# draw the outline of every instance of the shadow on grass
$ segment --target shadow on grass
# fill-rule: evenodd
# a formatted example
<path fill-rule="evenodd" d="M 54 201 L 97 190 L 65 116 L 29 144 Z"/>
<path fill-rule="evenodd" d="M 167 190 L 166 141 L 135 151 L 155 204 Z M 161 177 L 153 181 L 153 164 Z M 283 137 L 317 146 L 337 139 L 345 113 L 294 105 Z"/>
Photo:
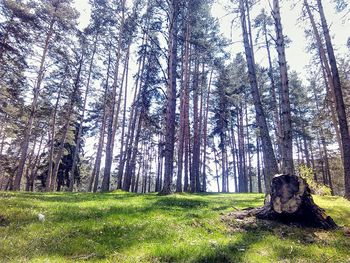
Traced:
<path fill-rule="evenodd" d="M 17 197 L 21 199 L 25 199 L 26 203 L 30 200 L 49 202 L 68 202 L 66 203 L 77 202 L 98 201 L 118 199 L 118 200 L 123 199 L 128 199 L 139 196 L 138 194 L 128 192 L 116 191 L 117 192 L 101 193 L 81 193 L 61 192 L 57 193 L 25 192 L 21 192 L 17 193 L 11 192 L 6 192 L 0 193 L 0 198 L 10 198 Z"/>
<path fill-rule="evenodd" d="M 65 206 L 50 214 L 49 220 L 53 222 L 78 222 L 86 220 L 103 220 L 111 217 L 135 219 L 136 218 L 150 218 L 158 213 L 161 214 L 167 211 L 167 217 L 171 218 L 171 213 L 174 217 L 178 217 L 179 212 L 183 214 L 187 214 L 202 208 L 208 207 L 208 201 L 184 198 L 186 197 L 171 197 L 173 196 L 162 197 L 148 196 L 148 200 L 141 200 L 145 201 L 139 205 L 133 205 L 122 203 L 109 204 L 105 207 L 98 207 L 94 206 L 88 207 L 80 207 L 74 204 L 68 204 Z M 196 218 L 196 215 L 192 216 Z"/>
<path fill-rule="evenodd" d="M 169 207 L 177 207 L 185 209 L 191 209 L 201 207 L 207 207 L 208 205 L 208 201 L 203 200 L 191 199 L 184 197 L 177 197 L 169 196 L 161 198 L 163 197 L 158 198 L 154 204 L 155 208 L 163 208 L 169 209 Z"/>

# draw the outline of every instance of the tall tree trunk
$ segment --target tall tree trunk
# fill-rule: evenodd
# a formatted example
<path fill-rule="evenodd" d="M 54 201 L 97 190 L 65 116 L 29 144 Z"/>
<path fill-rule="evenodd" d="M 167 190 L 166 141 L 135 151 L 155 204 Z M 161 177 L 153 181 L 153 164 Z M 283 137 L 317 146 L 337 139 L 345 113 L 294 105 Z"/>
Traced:
<path fill-rule="evenodd" d="M 34 182 L 37 175 L 37 173 L 39 169 L 39 165 L 38 165 L 40 162 L 43 140 L 44 140 L 44 132 L 41 137 L 38 149 L 38 151 L 35 158 L 34 162 L 32 166 L 31 172 L 29 177 L 30 179 L 29 183 L 29 187 L 28 191 L 34 191 Z"/>
<path fill-rule="evenodd" d="M 282 156 L 281 155 L 281 143 L 282 145 L 281 138 L 282 138 L 281 131 L 280 113 L 277 101 L 276 92 L 276 87 L 275 80 L 273 74 L 273 66 L 271 57 L 270 44 L 269 40 L 268 39 L 268 35 L 266 21 L 264 21 L 263 28 L 268 60 L 269 66 L 269 70 L 268 75 L 270 79 L 271 85 L 270 92 L 271 90 L 271 98 L 274 122 L 275 122 L 274 129 L 275 127 L 275 134 L 277 142 L 277 147 L 278 157 Z"/>
<path fill-rule="evenodd" d="M 332 77 L 333 84 L 336 103 L 337 112 L 342 143 L 344 160 L 344 170 L 345 192 L 345 197 L 350 200 L 350 139 L 348 125 L 347 121 L 345 108 L 341 86 L 340 79 L 333 48 L 329 31 L 322 5 L 321 0 L 317 0 L 318 7 L 320 14 L 322 27 L 325 38 L 328 56 L 333 78 Z"/>
<path fill-rule="evenodd" d="M 33 127 L 36 111 L 38 106 L 38 102 L 40 93 L 41 85 L 44 78 L 45 68 L 45 62 L 47 57 L 47 53 L 49 48 L 50 41 L 54 30 L 55 18 L 52 18 L 50 22 L 49 28 L 46 36 L 45 41 L 43 52 L 41 57 L 39 70 L 34 89 L 34 94 L 29 115 L 28 120 L 26 127 L 22 146 L 21 151 L 19 162 L 13 185 L 13 190 L 18 191 L 20 190 L 22 175 L 23 177 L 24 167 L 26 162 L 28 149 Z"/>
<path fill-rule="evenodd" d="M 338 124 L 336 109 L 334 104 L 335 102 L 335 95 L 332 74 L 323 44 L 320 34 L 317 28 L 315 20 L 307 0 L 304 0 L 304 5 L 306 8 L 307 12 L 313 31 L 318 49 L 323 74 L 324 75 L 325 83 L 327 86 L 327 91 L 328 89 L 330 94 L 331 99 L 330 106 L 333 125 L 336 133 L 336 136 L 340 152 L 342 157 L 342 161 L 344 161 L 343 151 L 340 132 Z"/>
<path fill-rule="evenodd" d="M 134 141 L 134 137 L 138 113 L 139 111 L 137 107 L 137 101 L 139 97 L 141 86 L 141 77 L 143 73 L 146 59 L 146 55 L 144 55 L 138 64 L 138 68 L 137 75 L 134 87 L 134 91 L 133 100 L 130 113 L 129 118 L 128 130 L 126 138 L 125 149 L 119 163 L 117 176 L 118 180 L 118 189 L 124 188 L 123 187 L 124 182 L 130 178 L 123 178 L 124 167 L 129 165 L 132 151 L 132 146 Z M 148 39 L 145 33 L 144 33 L 142 42 L 147 47 Z"/>
<path fill-rule="evenodd" d="M 248 106 L 246 102 L 245 107 L 245 118 L 246 124 L 247 142 L 247 149 L 246 153 L 248 165 L 247 168 L 248 168 L 247 171 L 249 182 L 249 192 L 252 193 L 252 181 L 251 164 L 251 160 L 250 151 L 249 146 L 250 148 L 249 131 L 248 114 Z"/>
<path fill-rule="evenodd" d="M 238 109 L 238 116 L 237 120 L 238 132 L 238 157 L 239 163 L 238 168 L 238 174 L 239 172 L 238 179 L 239 177 L 238 184 L 239 193 L 246 192 L 245 178 L 246 178 L 245 160 L 244 145 L 244 137 L 243 120 L 242 101 Z"/>
<path fill-rule="evenodd" d="M 177 35 L 178 27 L 177 23 L 178 17 L 178 8 L 179 8 L 177 0 L 171 0 L 169 3 L 169 29 L 168 50 L 169 54 L 168 59 L 168 72 L 167 95 L 166 115 L 165 148 L 165 156 L 164 175 L 164 179 L 163 188 L 161 192 L 163 194 L 171 194 L 171 186 L 173 174 L 173 163 L 174 151 L 175 133 L 175 129 L 176 95 L 176 78 L 177 56 Z"/>
<path fill-rule="evenodd" d="M 293 152 L 292 127 L 291 116 L 291 109 L 289 97 L 288 74 L 287 69 L 287 65 L 285 53 L 285 48 L 284 37 L 282 29 L 281 17 L 280 12 L 279 0 L 273 0 L 273 12 L 272 12 L 274 20 L 276 35 L 276 48 L 278 55 L 279 69 L 280 73 L 281 85 L 281 113 L 282 135 L 282 144 L 281 148 L 282 156 L 282 173 L 287 174 L 294 175 Z M 265 166 L 268 166 L 267 162 Z"/>
<path fill-rule="evenodd" d="M 130 191 L 131 183 L 132 185 L 132 180 L 136 180 L 134 179 L 135 175 L 134 172 L 136 163 L 136 159 L 138 146 L 141 130 L 144 117 L 145 113 L 143 108 L 142 108 L 138 118 L 139 119 L 138 121 L 134 144 L 133 144 L 129 162 L 126 168 L 126 172 L 122 189 L 125 191 Z"/>
<path fill-rule="evenodd" d="M 79 126 L 77 136 L 75 149 L 73 153 L 73 161 L 70 173 L 70 181 L 68 191 L 73 191 L 74 181 L 74 176 L 77 163 L 77 159 L 80 147 L 80 145 L 82 137 L 82 133 L 85 115 L 87 103 L 87 98 L 89 93 L 90 87 L 90 83 L 94 59 L 97 48 L 97 43 L 98 39 L 96 34 L 94 42 L 93 49 L 89 66 L 87 82 L 85 90 L 85 93 L 83 101 L 83 107 L 82 112 L 80 118 Z"/>
<path fill-rule="evenodd" d="M 189 54 L 190 26 L 188 22 L 186 26 L 185 39 L 185 43 L 183 67 L 183 76 L 181 100 L 180 115 L 179 139 L 178 148 L 178 168 L 177 175 L 176 192 L 182 192 L 182 178 L 184 150 L 186 129 L 187 128 L 186 124 L 186 120 L 188 109 L 189 91 Z"/>
<path fill-rule="evenodd" d="M 208 122 L 209 106 L 209 101 L 211 89 L 211 86 L 213 71 L 212 69 L 210 75 L 209 80 L 207 94 L 206 100 L 205 117 L 204 115 L 203 140 L 204 144 L 203 151 L 203 169 L 202 167 L 203 175 L 202 188 L 203 192 L 206 192 L 207 190 L 207 179 L 206 170 L 207 150 L 207 143 L 208 145 L 207 138 L 207 126 Z"/>
<path fill-rule="evenodd" d="M 116 54 L 116 59 L 114 73 L 114 78 L 112 86 L 112 92 L 111 96 L 109 120 L 107 132 L 106 155 L 105 160 L 105 164 L 103 178 L 101 187 L 101 191 L 109 191 L 110 185 L 110 180 L 113 158 L 114 144 L 117 124 L 116 123 L 118 118 L 120 101 L 120 95 L 118 102 L 116 101 L 118 82 L 119 70 L 121 54 L 123 33 L 124 33 L 125 11 L 125 0 L 121 0 L 121 24 L 119 29 L 118 44 Z M 119 94 L 123 93 L 122 92 L 122 85 L 120 88 Z"/>
<path fill-rule="evenodd" d="M 312 143 L 310 143 L 311 160 L 312 169 L 314 177 L 313 177 L 315 181 L 315 182 L 319 182 L 318 181 L 316 170 L 315 164 L 314 153 Z"/>
<path fill-rule="evenodd" d="M 260 149 L 259 138 L 257 135 L 256 140 L 257 157 L 257 174 L 258 192 L 261 193 L 262 193 L 261 178 L 260 160 Z"/>
<path fill-rule="evenodd" d="M 93 170 L 91 176 L 90 184 L 89 187 L 89 191 L 93 190 L 93 192 L 97 192 L 98 188 L 99 181 L 100 167 L 102 158 L 104 143 L 106 123 L 107 121 L 107 107 L 106 103 L 108 94 L 109 78 L 111 59 L 111 53 L 109 52 L 108 62 L 107 66 L 106 77 L 106 82 L 104 91 L 103 104 L 104 105 L 103 110 L 101 125 L 99 135 L 99 139 L 97 149 L 96 157 Z"/>
<path fill-rule="evenodd" d="M 216 181 L 217 185 L 218 193 L 220 192 L 219 175 L 218 164 L 219 162 L 217 158 L 217 151 L 215 145 L 214 145 L 212 150 L 213 150 L 214 157 L 215 169 Z"/>
<path fill-rule="evenodd" d="M 25 187 L 25 191 L 29 191 L 30 181 L 30 177 L 29 179 L 30 173 L 29 175 L 30 170 L 32 167 L 34 159 L 35 151 L 37 140 L 37 134 L 34 139 L 33 147 L 28 159 L 29 159 L 28 165 L 27 165 L 25 173 L 26 183 Z"/>
<path fill-rule="evenodd" d="M 199 138 L 200 134 L 199 127 L 199 111 L 198 107 L 199 87 L 199 61 L 198 56 L 195 62 L 195 68 L 193 86 L 194 93 L 193 94 L 193 146 L 192 169 L 191 192 L 198 192 L 199 175 L 200 159 L 200 143 Z"/>
<path fill-rule="evenodd" d="M 234 180 L 235 192 L 238 192 L 238 180 L 237 175 L 238 161 L 239 163 L 237 152 L 236 141 L 233 126 L 233 122 L 231 122 L 231 149 L 233 164 L 233 172 Z"/>
<path fill-rule="evenodd" d="M 246 57 L 248 68 L 248 72 L 251 89 L 251 93 L 253 98 L 255 109 L 257 117 L 257 124 L 259 128 L 261 138 L 265 161 L 266 174 L 267 184 L 265 185 L 266 189 L 266 193 L 270 192 L 269 186 L 273 176 L 278 173 L 278 168 L 269 133 L 266 119 L 265 114 L 261 101 L 258 87 L 254 61 L 252 56 L 253 52 L 252 48 L 249 44 L 246 22 L 244 5 L 243 0 L 240 0 L 241 21 L 243 36 Z"/>
<path fill-rule="evenodd" d="M 124 94 L 123 111 L 122 124 L 121 141 L 119 159 L 120 157 L 119 166 L 117 180 L 118 180 L 117 185 L 117 189 L 121 189 L 122 185 L 122 174 L 124 166 L 123 164 L 121 167 L 121 164 L 125 162 L 122 161 L 123 157 L 124 145 L 125 139 L 124 141 L 125 131 L 126 113 L 127 95 L 128 91 L 128 87 L 129 63 L 129 58 L 128 61 L 126 64 L 126 69 L 125 88 Z M 121 169 L 121 172 L 119 172 L 119 169 Z"/>
<path fill-rule="evenodd" d="M 56 184 L 58 172 L 60 164 L 64 151 L 64 147 L 68 133 L 72 114 L 74 109 L 74 105 L 77 99 L 77 96 L 80 84 L 81 77 L 81 73 L 84 60 L 82 55 L 80 62 L 79 61 L 79 66 L 74 84 L 74 88 L 71 94 L 68 109 L 65 120 L 66 120 L 64 125 L 63 128 L 62 136 L 60 140 L 59 145 L 54 163 L 54 167 L 52 173 L 52 178 L 49 186 L 47 185 L 46 187 L 50 187 L 50 191 L 54 191 Z"/>
<path fill-rule="evenodd" d="M 158 145 L 157 158 L 157 175 L 155 187 L 155 192 L 159 192 L 161 190 L 162 172 L 162 159 L 163 161 L 162 154 L 162 149 L 161 138 L 161 134 L 158 134 L 158 142 L 157 147 Z"/>
<path fill-rule="evenodd" d="M 49 131 L 49 141 L 50 139 L 49 146 L 49 157 L 48 172 L 45 184 L 46 188 L 46 191 L 50 191 L 50 186 L 52 179 L 53 162 L 54 154 L 54 147 L 55 149 L 54 143 L 56 135 L 56 124 L 57 112 L 59 103 L 61 96 L 61 91 L 64 79 L 59 87 L 59 88 L 56 101 L 55 104 L 51 119 L 52 119 L 51 130 L 51 134 Z"/>

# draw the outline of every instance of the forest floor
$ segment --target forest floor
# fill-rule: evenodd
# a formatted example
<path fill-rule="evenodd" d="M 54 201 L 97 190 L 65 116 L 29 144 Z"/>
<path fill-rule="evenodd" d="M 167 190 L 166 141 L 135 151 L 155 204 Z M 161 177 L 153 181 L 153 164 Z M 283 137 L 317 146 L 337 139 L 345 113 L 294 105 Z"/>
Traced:
<path fill-rule="evenodd" d="M 16 193 L 0 192 L 0 262 L 77 262 L 81 261 L 98 262 L 307 262 L 350 262 L 350 202 L 340 197 L 314 197 L 316 203 L 323 207 L 341 228 L 333 231 L 326 231 L 252 220 L 247 222 L 231 219 L 227 214 L 238 209 L 261 206 L 263 202 L 263 194 L 201 194 L 197 195 L 179 194 L 168 196 L 158 196 L 154 194 L 141 195 L 116 191 L 102 194 L 78 193 Z M 45 221 L 41 222 L 38 218 L 39 213 L 45 215 Z"/>

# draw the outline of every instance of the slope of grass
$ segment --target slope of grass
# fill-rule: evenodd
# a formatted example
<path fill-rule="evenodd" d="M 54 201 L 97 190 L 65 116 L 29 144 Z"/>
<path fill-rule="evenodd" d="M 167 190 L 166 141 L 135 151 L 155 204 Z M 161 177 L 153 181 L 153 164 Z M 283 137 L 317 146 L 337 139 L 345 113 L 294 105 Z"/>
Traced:
<path fill-rule="evenodd" d="M 0 194 L 0 216 L 0 262 L 77 262 L 81 261 L 100 262 L 350 262 L 350 239 L 347 232 L 342 229 L 331 232 L 280 225 L 264 227 L 253 225 L 243 228 L 233 228 L 221 217 L 236 209 L 260 206 L 263 201 L 263 196 L 258 194 L 219 194 L 158 196 L 154 194 L 141 195 L 119 192 L 100 194 L 76 193 L 4 193 Z M 327 211 L 340 226 L 350 227 L 350 203 L 339 197 L 315 197 L 315 201 Z M 45 222 L 38 221 L 39 212 L 45 215 Z"/>

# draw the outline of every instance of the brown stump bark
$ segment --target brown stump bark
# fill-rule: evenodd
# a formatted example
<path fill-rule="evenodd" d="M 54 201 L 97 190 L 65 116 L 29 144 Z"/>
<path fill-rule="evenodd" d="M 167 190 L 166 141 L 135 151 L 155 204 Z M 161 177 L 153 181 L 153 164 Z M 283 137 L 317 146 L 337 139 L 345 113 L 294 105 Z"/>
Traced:
<path fill-rule="evenodd" d="M 275 175 L 271 184 L 271 194 L 264 207 L 237 212 L 230 215 L 236 214 L 237 219 L 247 216 L 254 216 L 259 219 L 278 221 L 284 223 L 296 223 L 303 226 L 327 229 L 333 229 L 338 227 L 331 217 L 326 215 L 325 211 L 314 203 L 309 186 L 303 178 L 292 175 Z"/>

